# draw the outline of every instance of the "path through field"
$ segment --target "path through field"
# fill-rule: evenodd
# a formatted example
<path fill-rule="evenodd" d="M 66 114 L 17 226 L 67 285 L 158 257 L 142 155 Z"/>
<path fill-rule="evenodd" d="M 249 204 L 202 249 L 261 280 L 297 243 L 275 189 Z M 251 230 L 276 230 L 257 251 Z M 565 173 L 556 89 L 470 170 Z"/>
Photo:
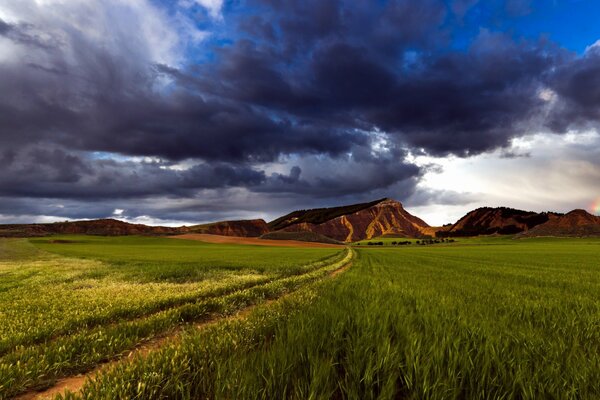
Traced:
<path fill-rule="evenodd" d="M 52 399 L 61 394 L 67 392 L 78 393 L 88 380 L 92 380 L 101 373 L 106 372 L 119 365 L 133 360 L 147 357 L 149 354 L 181 339 L 183 327 L 178 328 L 165 335 L 159 335 L 142 343 L 129 352 L 110 361 L 99 365 L 91 371 L 85 373 L 58 379 L 54 385 L 42 391 L 31 390 L 15 397 L 14 400 L 39 400 Z M 293 291 L 286 291 L 273 298 L 261 299 L 245 307 L 236 310 L 234 314 L 225 316 L 214 316 L 207 320 L 194 324 L 195 329 L 203 329 L 209 326 L 228 321 L 244 319 L 259 305 L 267 306 L 288 296 Z M 324 273 L 316 281 L 329 278 L 333 278 L 351 268 L 354 252 L 348 248 L 345 258 L 338 262 L 304 274 L 308 275 L 320 271 Z M 306 284 L 314 283 L 316 280 L 309 280 Z"/>

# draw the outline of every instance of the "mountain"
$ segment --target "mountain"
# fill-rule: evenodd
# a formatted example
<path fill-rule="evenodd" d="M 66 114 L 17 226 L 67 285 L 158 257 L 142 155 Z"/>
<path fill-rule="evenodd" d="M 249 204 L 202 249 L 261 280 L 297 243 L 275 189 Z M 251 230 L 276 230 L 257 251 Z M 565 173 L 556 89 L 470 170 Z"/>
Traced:
<path fill-rule="evenodd" d="M 436 236 L 441 237 L 458 237 L 497 234 L 514 234 L 528 230 L 538 225 L 545 223 L 551 219 L 555 218 L 558 214 L 550 213 L 538 213 L 519 210 L 503 207 L 494 208 L 484 207 L 472 211 L 468 213 L 457 222 L 450 227 L 436 232 Z"/>
<path fill-rule="evenodd" d="M 188 232 L 228 236 L 253 237 L 259 237 L 269 232 L 269 229 L 266 222 L 262 219 L 256 219 L 252 220 L 223 221 L 188 227 Z"/>
<path fill-rule="evenodd" d="M 584 210 L 578 209 L 552 219 L 543 224 L 537 226 L 526 232 L 519 235 L 521 237 L 537 237 L 544 236 L 567 237 L 577 237 L 600 236 L 600 217 L 591 214 Z"/>
<path fill-rule="evenodd" d="M 372 202 L 338 207 L 295 211 L 267 224 L 272 231 L 300 232 L 305 231 L 314 232 L 341 241 L 347 242 L 368 239 L 383 235 L 395 235 L 405 237 L 421 237 L 429 226 L 423 221 L 407 212 L 400 202 L 386 198 Z"/>
<path fill-rule="evenodd" d="M 112 219 L 99 219 L 95 220 L 64 222 L 51 223 L 43 224 L 22 224 L 0 225 L 0 237 L 21 237 L 44 236 L 52 234 L 78 234 L 101 235 L 115 236 L 126 235 L 167 235 L 180 233 L 182 228 L 176 228 L 153 226 L 149 226 L 141 224 L 134 224 Z"/>

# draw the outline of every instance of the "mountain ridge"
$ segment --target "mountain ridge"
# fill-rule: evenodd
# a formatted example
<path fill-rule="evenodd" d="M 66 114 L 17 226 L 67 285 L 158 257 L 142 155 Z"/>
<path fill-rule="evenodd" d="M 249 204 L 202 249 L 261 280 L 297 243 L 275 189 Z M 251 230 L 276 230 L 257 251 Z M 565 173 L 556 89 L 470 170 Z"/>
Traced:
<path fill-rule="evenodd" d="M 217 221 L 212 223 L 177 227 L 152 226 L 131 223 L 109 218 L 104 219 L 45 223 L 0 225 L 0 237 L 31 237 L 58 234 L 80 234 L 116 236 L 121 235 L 172 235 L 190 233 L 201 233 L 228 236 L 255 237 L 267 236 L 280 237 L 299 236 L 314 240 L 325 237 L 341 242 L 351 242 L 385 235 L 399 237 L 456 237 L 501 234 L 515 234 L 519 237 L 550 236 L 600 236 L 600 218 L 582 210 L 574 210 L 566 214 L 526 211 L 505 207 L 480 207 L 466 214 L 453 224 L 440 227 L 429 226 L 426 222 L 405 210 L 401 202 L 388 198 L 383 198 L 371 202 L 332 207 L 293 211 L 268 223 L 262 219 Z M 302 234 L 309 231 L 312 235 Z"/>

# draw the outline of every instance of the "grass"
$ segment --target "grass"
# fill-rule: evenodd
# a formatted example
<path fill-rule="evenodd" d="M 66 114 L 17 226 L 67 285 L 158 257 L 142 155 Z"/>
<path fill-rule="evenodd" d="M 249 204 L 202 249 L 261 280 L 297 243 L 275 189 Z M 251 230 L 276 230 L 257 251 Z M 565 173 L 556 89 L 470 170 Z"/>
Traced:
<path fill-rule="evenodd" d="M 453 242 L 435 243 L 436 246 L 453 245 L 451 246 L 462 245 L 494 245 L 514 243 L 519 240 L 526 240 L 524 239 L 518 239 L 513 235 L 504 235 L 500 236 L 492 235 L 487 236 L 471 237 L 456 237 L 444 238 L 444 240 L 453 240 Z M 386 246 L 392 245 L 393 242 L 410 241 L 412 246 L 418 243 L 416 242 L 429 241 L 429 238 L 425 239 L 406 238 L 387 236 L 381 236 L 370 239 L 367 239 L 351 243 L 351 245 L 358 246 L 368 246 L 369 241 L 373 243 L 382 242 Z M 431 240 L 436 240 L 441 241 L 443 238 L 431 238 Z"/>
<path fill-rule="evenodd" d="M 600 239 L 533 239 L 487 238 L 457 245 L 356 248 L 358 256 L 352 268 L 337 279 L 314 283 L 276 305 L 259 310 L 246 320 L 227 322 L 202 331 L 190 331 L 182 341 L 150 355 L 119 366 L 87 384 L 81 394 L 66 394 L 68 399 L 155 398 L 319 399 L 324 398 L 358 399 L 594 399 L 600 396 Z"/>
<path fill-rule="evenodd" d="M 272 248 L 253 246 L 226 246 L 172 239 L 137 237 L 115 238 L 75 236 L 57 236 L 49 238 L 28 240 L 0 239 L 0 399 L 30 388 L 48 386 L 58 377 L 91 369 L 98 363 L 114 357 L 143 341 L 173 329 L 183 323 L 201 321 L 216 315 L 228 315 L 244 307 L 295 289 L 318 278 L 340 262 L 347 252 L 336 249 Z"/>
<path fill-rule="evenodd" d="M 128 236 L 122 237 L 81 236 L 55 236 L 48 238 L 30 240 L 37 248 L 63 256 L 103 261 L 113 267 L 110 272 L 120 273 L 121 278 L 128 278 L 135 281 L 154 281 L 161 282 L 168 281 L 181 282 L 202 280 L 216 270 L 251 271 L 259 273 L 278 274 L 292 274 L 301 266 L 309 262 L 335 253 L 336 249 L 318 248 L 284 248 L 276 249 L 264 246 L 210 244 L 196 241 L 155 237 Z"/>

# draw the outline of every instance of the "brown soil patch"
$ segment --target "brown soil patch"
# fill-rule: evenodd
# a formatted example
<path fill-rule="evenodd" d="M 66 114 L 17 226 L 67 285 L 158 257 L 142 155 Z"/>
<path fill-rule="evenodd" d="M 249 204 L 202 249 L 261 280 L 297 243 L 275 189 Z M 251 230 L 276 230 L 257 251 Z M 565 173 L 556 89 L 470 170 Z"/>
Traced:
<path fill-rule="evenodd" d="M 275 240 L 245 237 L 224 236 L 207 234 L 184 234 L 169 237 L 179 239 L 195 240 L 209 243 L 226 244 L 258 245 L 261 246 L 288 247 L 297 247 L 338 248 L 345 247 L 342 245 L 338 245 L 314 242 L 309 242 L 290 240 Z"/>

